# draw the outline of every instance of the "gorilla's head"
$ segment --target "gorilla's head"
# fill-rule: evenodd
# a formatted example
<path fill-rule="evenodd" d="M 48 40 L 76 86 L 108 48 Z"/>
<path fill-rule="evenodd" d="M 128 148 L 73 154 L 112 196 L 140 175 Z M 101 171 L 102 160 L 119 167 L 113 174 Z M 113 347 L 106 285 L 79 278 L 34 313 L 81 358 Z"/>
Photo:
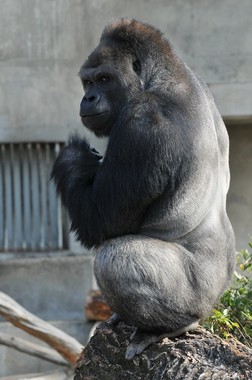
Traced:
<path fill-rule="evenodd" d="M 171 53 L 168 41 L 163 38 L 160 32 L 150 25 L 143 24 L 135 20 L 124 19 L 106 26 L 101 37 L 99 45 L 91 54 L 81 68 L 79 73 L 84 89 L 85 93 L 80 106 L 80 115 L 84 125 L 98 136 L 108 135 L 123 107 L 134 97 L 140 92 L 153 87 L 156 79 L 158 78 L 159 91 L 161 86 L 160 79 L 167 63 L 162 57 L 166 56 Z"/>

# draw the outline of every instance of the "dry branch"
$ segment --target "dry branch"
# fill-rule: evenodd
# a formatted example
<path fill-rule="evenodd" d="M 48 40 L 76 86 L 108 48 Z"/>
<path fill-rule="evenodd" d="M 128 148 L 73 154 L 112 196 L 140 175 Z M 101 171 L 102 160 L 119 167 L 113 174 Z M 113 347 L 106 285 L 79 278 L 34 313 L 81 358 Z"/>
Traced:
<path fill-rule="evenodd" d="M 110 318 L 112 313 L 110 308 L 105 300 L 104 296 L 102 295 L 101 291 L 96 289 L 97 290 L 90 290 L 88 294 L 86 303 L 85 308 L 85 313 L 87 320 L 92 321 L 105 321 Z"/>
<path fill-rule="evenodd" d="M 83 347 L 79 342 L 65 333 L 27 311 L 10 297 L 4 293 L 0 291 L 0 315 L 17 327 L 38 338 L 42 340 L 52 347 L 63 357 L 72 365 L 74 365 Z"/>
<path fill-rule="evenodd" d="M 61 365 L 68 366 L 69 364 L 66 360 L 62 358 L 62 356 L 52 349 L 45 347 L 41 347 L 40 345 L 32 343 L 26 340 L 19 338 L 17 338 L 8 334 L 2 333 L 0 333 L 0 344 L 13 348 L 19 351 L 39 358 L 45 360 L 49 361 L 58 365 Z"/>

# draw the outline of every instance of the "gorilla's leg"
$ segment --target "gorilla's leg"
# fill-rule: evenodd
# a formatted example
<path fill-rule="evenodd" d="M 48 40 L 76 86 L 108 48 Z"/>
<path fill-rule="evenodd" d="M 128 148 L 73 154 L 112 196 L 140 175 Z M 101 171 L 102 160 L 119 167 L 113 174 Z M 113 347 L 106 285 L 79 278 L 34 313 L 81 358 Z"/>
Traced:
<path fill-rule="evenodd" d="M 131 235 L 109 240 L 101 246 L 96 255 L 94 269 L 98 284 L 112 309 L 116 313 L 111 322 L 118 320 L 118 316 L 128 323 L 136 326 L 138 330 L 127 350 L 127 358 L 131 358 L 143 351 L 148 345 L 165 337 L 177 336 L 196 327 L 200 318 L 211 309 L 210 294 L 215 293 L 213 283 L 214 279 L 211 271 L 206 272 L 197 262 L 196 256 L 178 244 L 174 244 L 143 236 Z"/>

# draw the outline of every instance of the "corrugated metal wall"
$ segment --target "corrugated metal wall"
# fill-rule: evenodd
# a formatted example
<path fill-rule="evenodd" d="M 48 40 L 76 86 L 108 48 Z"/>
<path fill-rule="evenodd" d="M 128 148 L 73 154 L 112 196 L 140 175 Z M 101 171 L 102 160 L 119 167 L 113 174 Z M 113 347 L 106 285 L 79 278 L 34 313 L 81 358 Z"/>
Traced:
<path fill-rule="evenodd" d="M 50 180 L 50 174 L 53 163 L 62 146 L 60 143 L 12 143 L 8 144 L 0 144 L 0 251 L 32 251 L 59 250 L 67 248 L 68 229 L 66 216 L 62 215 L 63 211 L 59 200 L 57 196 L 54 184 Z"/>

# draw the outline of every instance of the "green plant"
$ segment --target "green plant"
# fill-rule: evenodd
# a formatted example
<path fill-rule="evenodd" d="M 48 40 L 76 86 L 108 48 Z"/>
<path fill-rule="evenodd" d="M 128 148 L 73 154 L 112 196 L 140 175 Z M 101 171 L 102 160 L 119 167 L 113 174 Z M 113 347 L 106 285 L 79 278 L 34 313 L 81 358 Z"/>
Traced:
<path fill-rule="evenodd" d="M 237 253 L 237 272 L 235 270 L 233 282 L 231 288 L 226 291 L 221 298 L 219 304 L 215 306 L 211 316 L 204 322 L 204 327 L 224 338 L 230 337 L 231 335 L 247 346 L 252 347 L 252 250 L 251 252 L 252 243 L 249 243 L 250 250 L 242 250 Z"/>

